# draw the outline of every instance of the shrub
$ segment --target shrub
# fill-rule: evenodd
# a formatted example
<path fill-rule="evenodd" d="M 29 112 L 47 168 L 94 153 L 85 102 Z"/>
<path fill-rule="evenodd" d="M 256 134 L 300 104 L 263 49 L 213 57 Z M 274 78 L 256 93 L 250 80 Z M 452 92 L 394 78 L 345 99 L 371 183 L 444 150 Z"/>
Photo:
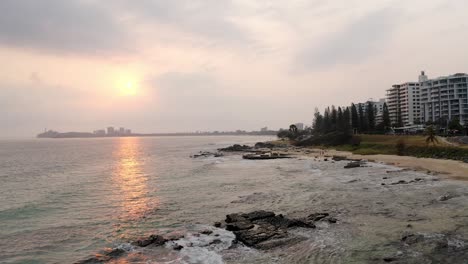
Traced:
<path fill-rule="evenodd" d="M 397 141 L 396 146 L 397 155 L 402 156 L 405 154 L 406 147 L 406 143 L 404 139 L 402 138 Z"/>
<path fill-rule="evenodd" d="M 362 140 L 360 136 L 352 136 L 351 141 L 350 139 L 350 143 L 353 147 L 357 147 L 360 146 Z"/>

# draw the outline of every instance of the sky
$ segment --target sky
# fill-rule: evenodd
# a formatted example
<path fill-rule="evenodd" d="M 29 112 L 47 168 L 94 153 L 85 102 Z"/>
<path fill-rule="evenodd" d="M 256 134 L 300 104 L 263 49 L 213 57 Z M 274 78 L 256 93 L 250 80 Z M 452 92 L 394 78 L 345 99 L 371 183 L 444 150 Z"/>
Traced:
<path fill-rule="evenodd" d="M 296 122 L 311 123 L 315 107 L 322 109 L 329 105 L 344 106 L 354 102 L 383 98 L 392 84 L 416 80 L 423 69 L 430 78 L 468 71 L 468 1 L 464 0 L 232 0 L 66 0 L 1 0 L 0 6 L 0 137 L 32 137 L 47 128 L 62 131 L 91 131 L 109 126 L 127 127 L 136 132 L 166 132 L 256 130 L 266 126 L 274 130 Z"/>

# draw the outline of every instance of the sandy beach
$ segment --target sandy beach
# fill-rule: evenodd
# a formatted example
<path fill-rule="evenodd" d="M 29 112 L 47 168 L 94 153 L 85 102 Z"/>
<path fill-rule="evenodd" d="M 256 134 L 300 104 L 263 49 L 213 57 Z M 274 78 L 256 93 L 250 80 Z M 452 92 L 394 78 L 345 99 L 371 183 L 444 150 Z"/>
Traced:
<path fill-rule="evenodd" d="M 325 153 L 328 155 L 335 155 L 346 156 L 352 159 L 360 159 L 373 160 L 406 169 L 410 169 L 448 177 L 448 178 L 460 180 L 468 180 L 468 164 L 460 161 L 428 158 L 420 158 L 408 156 L 386 155 L 359 155 L 343 151 L 330 150 Z"/>

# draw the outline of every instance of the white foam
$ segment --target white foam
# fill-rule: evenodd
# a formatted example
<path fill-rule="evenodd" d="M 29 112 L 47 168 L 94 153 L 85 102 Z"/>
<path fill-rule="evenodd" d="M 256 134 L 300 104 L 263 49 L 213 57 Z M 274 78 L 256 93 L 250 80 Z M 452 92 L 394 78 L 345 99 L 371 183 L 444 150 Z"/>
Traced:
<path fill-rule="evenodd" d="M 193 264 L 220 264 L 224 263 L 220 252 L 231 247 L 235 237 L 233 233 L 225 230 L 208 226 L 200 226 L 199 230 L 208 230 L 212 232 L 211 234 L 203 234 L 196 232 L 187 234 L 184 238 L 167 243 L 167 247 L 173 247 L 178 245 L 183 247 L 180 252 L 182 263 Z"/>

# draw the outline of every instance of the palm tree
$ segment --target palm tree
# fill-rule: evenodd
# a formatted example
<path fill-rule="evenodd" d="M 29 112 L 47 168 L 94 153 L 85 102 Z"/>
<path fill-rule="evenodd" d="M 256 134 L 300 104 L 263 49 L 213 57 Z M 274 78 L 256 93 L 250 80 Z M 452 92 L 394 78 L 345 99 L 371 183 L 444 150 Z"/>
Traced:
<path fill-rule="evenodd" d="M 290 124 L 289 130 L 291 133 L 296 134 L 298 130 L 296 125 L 292 124 L 291 126 Z"/>
<path fill-rule="evenodd" d="M 429 143 L 432 143 L 434 147 L 436 143 L 439 143 L 436 135 L 436 131 L 434 129 L 432 125 L 426 128 L 426 136 L 427 134 L 426 140 L 426 144 L 429 145 Z"/>

